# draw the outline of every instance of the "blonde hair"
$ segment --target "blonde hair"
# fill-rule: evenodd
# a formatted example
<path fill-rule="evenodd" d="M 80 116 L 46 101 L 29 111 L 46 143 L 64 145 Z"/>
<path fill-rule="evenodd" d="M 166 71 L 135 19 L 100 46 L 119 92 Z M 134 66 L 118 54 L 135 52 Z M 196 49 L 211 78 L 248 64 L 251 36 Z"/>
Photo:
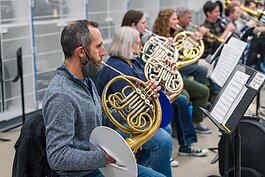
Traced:
<path fill-rule="evenodd" d="M 137 30 L 131 27 L 125 26 L 123 26 L 117 30 L 110 44 L 108 52 L 110 56 L 114 56 L 125 59 L 132 58 L 132 46 L 139 36 L 141 34 Z"/>

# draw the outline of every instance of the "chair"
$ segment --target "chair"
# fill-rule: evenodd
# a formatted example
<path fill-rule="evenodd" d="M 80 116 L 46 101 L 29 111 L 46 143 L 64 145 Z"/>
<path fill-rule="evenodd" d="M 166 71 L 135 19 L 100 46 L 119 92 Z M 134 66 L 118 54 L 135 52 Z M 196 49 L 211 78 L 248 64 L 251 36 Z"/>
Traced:
<path fill-rule="evenodd" d="M 14 161 L 13 162 L 12 177 L 56 177 L 57 175 L 50 167 L 47 161 L 46 148 L 45 126 L 44 126 L 42 114 L 38 113 L 34 113 L 25 123 L 22 127 L 20 135 L 14 146 L 16 152 L 15 153 Z"/>

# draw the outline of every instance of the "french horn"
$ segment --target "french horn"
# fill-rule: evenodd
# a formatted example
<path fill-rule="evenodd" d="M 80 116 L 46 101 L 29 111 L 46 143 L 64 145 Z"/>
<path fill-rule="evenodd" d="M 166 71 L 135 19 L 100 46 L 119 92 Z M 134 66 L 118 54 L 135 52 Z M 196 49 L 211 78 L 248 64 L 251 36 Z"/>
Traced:
<path fill-rule="evenodd" d="M 154 79 L 158 81 L 163 90 L 169 97 L 172 102 L 182 91 L 184 86 L 183 81 L 178 69 L 178 57 L 179 57 L 177 48 L 176 47 L 176 43 L 170 41 L 168 38 L 156 35 L 153 34 L 145 44 L 143 48 L 141 59 L 145 62 L 144 73 L 147 80 Z"/>
<path fill-rule="evenodd" d="M 181 26 L 177 25 L 177 28 L 184 31 L 178 33 L 174 38 L 174 40 L 176 43 L 176 48 L 178 49 L 179 53 L 179 59 L 177 63 L 178 63 L 179 68 L 181 68 L 196 62 L 202 55 L 204 51 L 204 44 L 202 39 L 198 39 L 193 32 L 189 31 L 185 31 Z"/>
<path fill-rule="evenodd" d="M 111 176 L 126 176 L 130 177 L 137 176 L 137 170 L 136 161 L 134 155 L 140 147 L 154 135 L 160 126 L 162 115 L 160 101 L 152 96 L 155 92 L 144 82 L 134 77 L 124 75 L 119 71 L 102 61 L 101 64 L 106 66 L 119 73 L 120 75 L 109 81 L 105 86 L 102 93 L 102 108 L 111 122 L 122 132 L 129 136 L 129 137 L 124 140 L 119 134 L 109 128 L 103 126 L 95 129 L 92 133 L 90 139 L 91 143 L 101 148 L 114 158 L 116 160 L 116 164 L 108 164 L 106 168 L 99 169 L 104 175 Z M 128 84 L 118 92 L 106 96 L 111 85 L 117 82 L 125 82 Z M 115 109 L 119 115 L 119 121 L 112 114 L 111 108 Z M 135 85 L 136 81 L 140 84 L 139 87 Z M 115 142 L 112 140 L 115 139 Z"/>

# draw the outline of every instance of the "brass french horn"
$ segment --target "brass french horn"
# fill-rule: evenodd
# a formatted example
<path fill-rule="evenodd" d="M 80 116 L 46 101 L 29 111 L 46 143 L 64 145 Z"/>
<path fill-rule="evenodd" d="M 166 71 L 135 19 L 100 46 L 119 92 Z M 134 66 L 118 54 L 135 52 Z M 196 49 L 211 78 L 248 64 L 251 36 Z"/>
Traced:
<path fill-rule="evenodd" d="M 176 47 L 176 43 L 169 41 L 168 38 L 156 35 L 152 35 L 149 39 L 145 44 L 142 51 L 142 60 L 145 61 L 144 73 L 147 80 L 154 79 L 159 82 L 160 86 L 162 87 L 164 92 L 168 95 L 172 102 L 182 91 L 184 86 L 183 81 L 178 69 L 178 63 L 172 64 L 171 65 L 171 61 L 178 61 L 178 51 Z"/>
<path fill-rule="evenodd" d="M 107 116 L 114 126 L 130 137 L 124 139 L 124 138 L 114 130 L 108 127 L 102 126 L 95 128 L 92 132 L 90 138 L 90 142 L 92 145 L 92 149 L 102 149 L 107 152 L 110 156 L 114 158 L 116 162 L 108 164 L 103 168 L 98 168 L 104 176 L 115 177 L 136 177 L 138 172 L 135 156 L 135 154 L 140 147 L 154 135 L 160 126 L 162 116 L 162 112 L 159 100 L 153 97 L 154 91 L 144 82 L 134 77 L 125 75 L 119 71 L 102 61 L 101 64 L 106 66 L 119 73 L 120 75 L 109 81 L 105 86 L 102 93 L 102 107 Z M 128 84 L 119 91 L 111 94 L 107 97 L 107 93 L 111 85 L 117 82 L 125 82 Z M 111 108 L 115 109 L 119 115 L 118 118 L 113 116 Z M 140 83 L 139 87 L 135 85 L 136 82 Z"/>
<path fill-rule="evenodd" d="M 152 89 L 144 82 L 136 78 L 131 76 L 127 76 L 119 72 L 119 71 L 103 62 L 101 63 L 112 69 L 121 74 L 121 75 L 114 78 L 107 83 L 104 88 L 102 94 L 102 106 L 106 114 L 112 123 L 120 130 L 124 133 L 132 137 L 126 139 L 127 144 L 135 154 L 139 148 L 155 134 L 159 127 L 162 119 L 161 107 L 158 99 L 151 97 L 154 93 Z M 116 82 L 120 82 L 121 81 L 126 82 L 128 85 L 118 92 L 111 94 L 107 97 L 107 93 L 110 86 Z M 112 114 L 110 108 L 114 108 L 119 114 L 123 118 L 122 122 L 115 119 Z M 139 88 L 135 86 L 136 81 L 140 82 L 140 86 Z"/>
<path fill-rule="evenodd" d="M 183 31 L 179 33 L 174 37 L 174 41 L 176 42 L 176 48 L 178 49 L 179 53 L 179 59 L 177 63 L 178 63 L 179 68 L 181 68 L 196 62 L 202 55 L 204 51 L 204 44 L 202 39 L 198 39 L 194 34 L 193 32 L 189 31 Z M 183 28 L 178 25 L 177 24 L 177 28 L 184 30 Z"/>

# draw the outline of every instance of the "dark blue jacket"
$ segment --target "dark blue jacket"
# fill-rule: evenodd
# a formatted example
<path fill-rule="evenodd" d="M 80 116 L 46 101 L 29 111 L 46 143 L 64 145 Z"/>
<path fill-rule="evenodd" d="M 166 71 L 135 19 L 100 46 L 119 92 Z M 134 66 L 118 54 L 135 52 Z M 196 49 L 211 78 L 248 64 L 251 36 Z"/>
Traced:
<path fill-rule="evenodd" d="M 111 56 L 107 61 L 106 63 L 111 66 L 118 70 L 124 74 L 128 76 L 132 76 L 137 78 L 143 81 L 146 81 L 144 74 L 142 65 L 140 64 L 138 60 L 134 59 L 131 60 L 133 67 L 130 66 L 126 61 L 122 59 L 117 57 Z M 97 82 L 97 87 L 100 97 L 102 94 L 102 92 L 105 86 L 108 82 L 109 81 L 115 77 L 120 75 L 120 74 L 113 70 L 105 66 L 104 65 L 99 74 L 99 76 Z M 127 85 L 126 82 L 121 81 L 111 85 L 108 91 L 108 95 L 115 92 L 120 91 L 120 89 Z"/>

